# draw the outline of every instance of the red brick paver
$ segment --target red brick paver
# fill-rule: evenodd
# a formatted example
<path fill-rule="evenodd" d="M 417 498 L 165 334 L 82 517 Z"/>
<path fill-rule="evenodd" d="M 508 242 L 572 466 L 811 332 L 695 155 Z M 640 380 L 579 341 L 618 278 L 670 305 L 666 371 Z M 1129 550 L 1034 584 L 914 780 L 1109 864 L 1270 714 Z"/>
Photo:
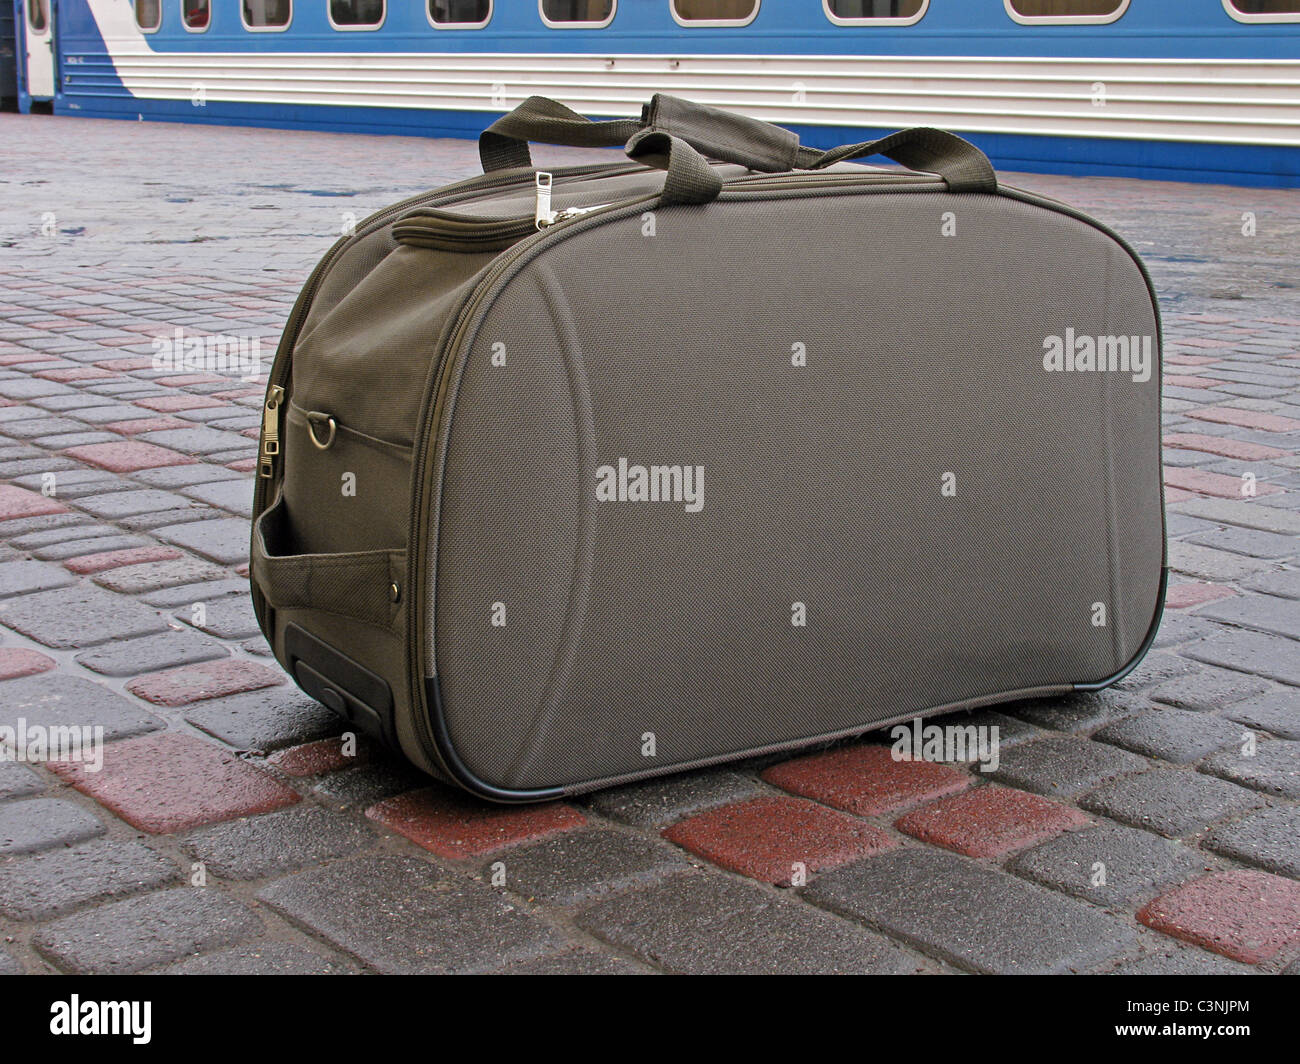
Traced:
<path fill-rule="evenodd" d="M 102 369 L 91 367 L 72 367 L 70 368 L 58 368 L 40 371 L 34 374 L 36 377 L 53 381 L 66 383 L 89 380 L 100 380 L 112 378 L 119 375 Z"/>
<path fill-rule="evenodd" d="M 1180 886 L 1148 903 L 1138 914 L 1139 921 L 1154 929 L 1240 961 L 1253 964 L 1271 959 L 1286 947 L 1300 942 L 1300 883 L 1260 871 L 1237 870 L 1211 874 Z"/>
<path fill-rule="evenodd" d="M 1089 822 L 1087 817 L 1075 810 L 1030 793 L 1010 788 L 986 786 L 919 809 L 900 818 L 896 824 L 898 829 L 919 839 L 974 857 L 996 857 L 1018 850 Z"/>
<path fill-rule="evenodd" d="M 950 766 L 923 761 L 895 761 L 889 747 L 877 745 L 860 745 L 804 757 L 768 768 L 762 775 L 766 781 L 785 790 L 861 816 L 873 816 L 888 813 L 963 790 L 972 782 L 969 775 Z"/>
<path fill-rule="evenodd" d="M 1218 584 L 1194 582 L 1174 584 L 1168 589 L 1166 597 L 1166 607 L 1170 609 L 1180 609 L 1189 608 L 1228 597 L 1236 596 L 1237 592 L 1230 588 Z"/>
<path fill-rule="evenodd" d="M 366 810 L 367 817 L 406 837 L 418 845 L 440 856 L 451 859 L 469 858 L 581 826 L 587 821 L 578 810 L 560 803 L 514 807 L 490 806 L 480 800 L 441 789 L 431 788 L 407 793 L 379 802 Z"/>
<path fill-rule="evenodd" d="M 1172 433 L 1164 437 L 1164 443 L 1170 447 L 1198 451 L 1210 454 L 1249 461 L 1258 461 L 1287 456 L 1290 452 L 1274 447 L 1218 436 L 1211 436 L 1193 433 Z"/>
<path fill-rule="evenodd" d="M 162 447 L 140 441 L 124 441 L 84 445 L 67 449 L 63 454 L 81 461 L 113 472 L 126 473 L 151 468 L 195 463 L 197 459 Z"/>
<path fill-rule="evenodd" d="M 1203 409 L 1187 411 L 1186 416 L 1201 420 L 1270 432 L 1283 433 L 1300 429 L 1300 420 L 1251 410 L 1226 407 L 1208 407 Z"/>
<path fill-rule="evenodd" d="M 81 763 L 51 763 L 50 768 L 73 786 L 92 797 L 135 828 L 152 833 L 174 833 L 205 824 L 268 812 L 298 802 L 297 793 L 259 768 L 241 760 L 210 743 L 180 733 L 169 732 L 116 742 L 105 747 L 103 768 L 93 773 Z"/>
<path fill-rule="evenodd" d="M 25 489 L 10 485 L 0 484 L 0 521 L 64 512 L 68 508 L 56 500 Z"/>
<path fill-rule="evenodd" d="M 131 548 L 84 555 L 65 561 L 64 565 L 73 572 L 83 575 L 87 575 L 123 566 L 148 562 L 171 560 L 182 557 L 182 553 L 174 548 L 161 546 Z"/>
<path fill-rule="evenodd" d="M 805 874 L 830 869 L 896 845 L 884 831 L 853 817 L 798 798 L 764 796 L 692 816 L 663 831 L 665 838 L 714 863 L 758 880 L 784 886 L 791 885 L 800 865 Z"/>
<path fill-rule="evenodd" d="M 370 746 L 353 739 L 356 746 L 355 755 L 349 756 L 344 749 L 345 740 L 341 737 L 334 737 L 292 747 L 279 751 L 268 758 L 268 762 L 282 772 L 293 777 L 313 776 L 363 763 L 370 760 Z"/>
<path fill-rule="evenodd" d="M 0 354 L 0 367 L 50 361 L 56 361 L 56 356 L 32 352 L 21 352 L 17 353 L 8 353 Z"/>
<path fill-rule="evenodd" d="M 256 387 L 247 387 L 234 390 L 210 393 L 211 399 L 232 400 L 243 398 L 249 398 L 254 396 L 261 397 L 265 395 L 265 389 Z"/>
<path fill-rule="evenodd" d="M 55 667 L 56 661 L 36 651 L 24 648 L 0 648 L 0 680 L 13 679 L 45 672 Z M 0 701 L 4 695 L 0 691 Z"/>
<path fill-rule="evenodd" d="M 1166 374 L 1164 378 L 1165 385 L 1171 387 L 1180 387 L 1198 389 L 1212 389 L 1222 385 L 1226 382 L 1216 379 L 1192 375 Z"/>
<path fill-rule="evenodd" d="M 178 394 L 163 396 L 142 398 L 135 400 L 135 405 L 161 413 L 168 413 L 193 409 L 207 408 L 225 405 L 221 401 L 203 396 Z"/>
<path fill-rule="evenodd" d="M 1170 467 L 1165 470 L 1165 483 L 1175 487 L 1202 494 L 1231 499 L 1239 499 L 1247 497 L 1243 489 L 1246 483 L 1242 478 L 1193 469 Z M 1257 480 L 1252 487 L 1256 496 L 1280 494 L 1284 489 Z"/>
<path fill-rule="evenodd" d="M 152 368 L 153 362 L 151 358 L 141 357 L 124 357 L 99 361 L 93 364 L 98 368 L 123 372 Z M 138 337 L 127 337 L 124 342 L 138 343 Z M 105 341 L 99 340 L 102 345 Z"/>
<path fill-rule="evenodd" d="M 139 677 L 127 684 L 127 689 L 142 699 L 160 705 L 177 706 L 278 685 L 285 682 L 284 674 L 255 662 L 226 659 L 179 667 Z"/>
<path fill-rule="evenodd" d="M 110 431 L 125 435 L 134 435 L 145 432 L 158 431 L 182 428 L 193 428 L 192 423 L 172 418 L 162 417 L 133 419 L 111 423 L 102 426 L 105 431 Z"/>

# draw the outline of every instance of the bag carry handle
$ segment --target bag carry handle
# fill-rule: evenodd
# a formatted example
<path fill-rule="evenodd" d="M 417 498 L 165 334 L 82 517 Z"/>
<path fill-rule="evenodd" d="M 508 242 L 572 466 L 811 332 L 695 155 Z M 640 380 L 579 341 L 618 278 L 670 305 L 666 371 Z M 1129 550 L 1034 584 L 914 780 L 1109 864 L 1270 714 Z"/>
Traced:
<path fill-rule="evenodd" d="M 532 96 L 487 127 L 479 136 L 479 154 L 485 173 L 508 168 L 533 166 L 528 141 L 582 147 L 614 147 L 623 145 L 643 126 L 638 119 L 623 119 L 596 122 L 588 119 L 555 100 L 540 96 Z"/>
<path fill-rule="evenodd" d="M 628 157 L 657 168 L 667 170 L 667 174 L 659 201 L 660 205 L 708 203 L 717 198 L 723 186 L 722 178 L 703 156 L 684 140 L 662 130 L 646 129 L 638 132 L 627 142 L 626 150 Z"/>
<path fill-rule="evenodd" d="M 874 155 L 883 155 L 910 169 L 935 173 L 943 178 L 952 192 L 995 192 L 998 187 L 996 172 L 986 155 L 973 144 L 949 132 L 929 127 L 915 127 L 900 131 L 874 141 L 842 146 L 822 153 L 808 164 L 808 169 L 822 169 L 839 162 Z"/>
<path fill-rule="evenodd" d="M 643 107 L 641 119 L 590 120 L 555 100 L 532 96 L 484 130 L 478 143 L 485 172 L 532 165 L 529 140 L 574 146 L 611 147 L 625 145 L 628 156 L 669 171 L 671 188 L 666 184 L 664 202 L 708 202 L 720 189 L 707 196 L 715 181 L 706 179 L 694 160 L 705 156 L 764 172 L 823 169 L 839 162 L 880 154 L 910 169 L 939 174 L 952 192 L 994 192 L 998 188 L 996 173 L 986 155 L 972 143 L 944 130 L 916 126 L 873 141 L 841 146 L 824 152 L 800 145 L 796 135 L 780 126 L 658 93 Z M 670 163 L 673 151 L 680 158 L 676 171 Z"/>
<path fill-rule="evenodd" d="M 531 97 L 484 129 L 478 141 L 484 173 L 507 168 L 533 166 L 528 141 L 582 147 L 620 147 L 638 133 L 647 130 L 658 130 L 681 139 L 705 156 L 764 172 L 785 172 L 800 165 L 801 152 L 805 161 L 821 155 L 810 149 L 801 149 L 796 135 L 780 126 L 660 93 L 643 106 L 640 119 L 590 120 L 557 101 L 541 96 Z"/>
<path fill-rule="evenodd" d="M 881 154 L 912 169 L 939 174 L 952 192 L 997 192 L 997 177 L 987 157 L 973 145 L 956 136 L 937 129 L 919 127 L 901 131 L 875 141 L 845 146 L 819 154 L 803 168 L 810 170 L 822 169 L 846 159 Z M 629 157 L 668 172 L 660 202 L 663 206 L 678 203 L 706 203 L 716 199 L 723 187 L 721 176 L 687 141 L 661 130 L 647 129 L 638 132 L 628 142 L 626 148 Z"/>

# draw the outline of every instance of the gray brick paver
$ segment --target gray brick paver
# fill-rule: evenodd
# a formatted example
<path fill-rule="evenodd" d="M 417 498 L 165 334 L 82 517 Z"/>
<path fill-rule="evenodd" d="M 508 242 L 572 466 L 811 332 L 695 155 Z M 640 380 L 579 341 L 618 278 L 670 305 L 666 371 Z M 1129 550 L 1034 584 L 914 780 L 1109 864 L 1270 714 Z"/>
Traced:
<path fill-rule="evenodd" d="M 84 841 L 103 834 L 104 824 L 82 806 L 66 800 L 54 798 L 32 798 L 0 804 L 0 857 L 18 854 L 27 854 Z"/>
<path fill-rule="evenodd" d="M 930 849 L 907 848 L 865 860 L 822 876 L 804 895 L 818 904 L 859 919 L 961 967 L 977 971 L 1009 973 L 1085 971 L 1129 947 L 1135 935 L 1123 921 L 1079 902 L 958 856 Z"/>
<path fill-rule="evenodd" d="M 322 870 L 311 870 L 277 881 L 260 891 L 258 897 L 292 919 L 308 927 L 382 973 L 468 973 L 488 970 L 504 961 L 527 960 L 559 949 L 565 941 L 556 930 L 480 883 L 442 875 L 432 864 L 411 858 L 391 855 L 367 857 L 332 864 Z"/>
<path fill-rule="evenodd" d="M 364 822 L 318 807 L 297 806 L 278 812 L 235 820 L 200 829 L 187 838 L 183 846 L 196 859 L 202 861 L 210 872 L 225 879 L 246 880 L 281 874 L 349 855 L 372 844 L 375 836 Z"/>
<path fill-rule="evenodd" d="M 484 878 L 490 878 L 493 864 L 501 863 L 507 888 L 530 898 L 537 898 L 562 907 L 576 906 L 652 882 L 668 874 L 688 870 L 691 866 L 668 845 L 640 837 L 609 831 L 568 832 L 533 845 L 515 849 L 503 856 L 497 856 L 485 871 Z"/>
<path fill-rule="evenodd" d="M 0 913 L 17 920 L 46 920 L 71 908 L 165 886 L 179 878 L 180 871 L 174 862 L 139 842 L 119 842 L 100 839 L 66 849 L 57 849 L 0 863 Z"/>
<path fill-rule="evenodd" d="M 19 719 L 45 726 L 102 727 L 105 741 L 136 736 L 161 728 L 164 724 L 139 702 L 119 694 L 108 686 L 78 676 L 55 672 L 9 680 L 0 685 L 0 726 L 15 728 Z"/>
<path fill-rule="evenodd" d="M 648 889 L 604 900 L 579 915 L 578 924 L 599 937 L 671 972 L 698 974 L 906 973 L 922 967 L 917 960 L 877 935 L 840 918 L 816 911 L 784 896 L 713 874 L 676 875 Z"/>
<path fill-rule="evenodd" d="M 1079 804 L 1086 810 L 1107 816 L 1122 823 L 1152 831 L 1170 838 L 1185 836 L 1202 830 L 1214 822 L 1267 804 L 1267 799 L 1248 789 L 1189 770 L 1154 769 L 1148 772 L 1114 781 L 1101 787 L 1080 799 Z"/>
<path fill-rule="evenodd" d="M 0 623 L 52 648 L 69 649 L 98 645 L 112 640 L 150 634 L 167 629 L 167 624 L 156 612 L 129 599 L 86 584 L 25 595 L 8 600 L 0 611 Z"/>
<path fill-rule="evenodd" d="M 114 974 L 139 972 L 213 947 L 227 945 L 257 935 L 263 926 L 255 914 L 243 904 L 213 888 L 181 886 L 115 902 L 67 916 L 44 926 L 32 940 L 38 951 L 58 967 L 76 974 Z"/>
<path fill-rule="evenodd" d="M 1293 805 L 1279 805 L 1257 811 L 1214 829 L 1206 837 L 1203 845 L 1215 852 L 1257 866 L 1274 873 L 1300 879 L 1300 807 Z"/>
<path fill-rule="evenodd" d="M 1095 734 L 1094 738 L 1146 756 L 1177 764 L 1193 762 L 1221 748 L 1238 742 L 1242 731 L 1240 727 L 1218 717 L 1172 708 L 1165 708 L 1138 715 L 1108 726 Z"/>

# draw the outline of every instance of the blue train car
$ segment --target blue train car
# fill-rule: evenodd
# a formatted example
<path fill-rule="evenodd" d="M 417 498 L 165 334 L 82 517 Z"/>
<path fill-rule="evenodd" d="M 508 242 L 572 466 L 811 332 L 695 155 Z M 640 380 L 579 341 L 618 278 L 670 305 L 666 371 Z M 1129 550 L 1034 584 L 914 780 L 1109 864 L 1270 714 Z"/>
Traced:
<path fill-rule="evenodd" d="M 55 114 L 246 124 L 355 131 L 468 136 L 530 94 L 550 95 L 593 117 L 631 114 L 655 91 L 667 91 L 790 125 L 811 145 L 827 146 L 913 125 L 935 125 L 963 132 L 1007 169 L 1158 177 L 1276 186 L 1300 185 L 1300 0 L 14 0 L 20 26 L 20 106 L 49 102 Z"/>

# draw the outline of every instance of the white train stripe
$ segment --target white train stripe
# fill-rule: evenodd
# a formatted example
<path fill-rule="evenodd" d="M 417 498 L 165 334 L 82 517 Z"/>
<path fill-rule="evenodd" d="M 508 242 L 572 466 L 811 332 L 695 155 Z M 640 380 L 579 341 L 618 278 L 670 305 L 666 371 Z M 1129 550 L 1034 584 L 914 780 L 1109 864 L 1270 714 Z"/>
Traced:
<path fill-rule="evenodd" d="M 134 97 L 188 101 L 200 83 L 209 102 L 445 109 L 496 113 L 533 94 L 555 96 L 588 115 L 630 115 L 655 91 L 666 90 L 787 124 L 874 128 L 934 124 L 959 131 L 1300 147 L 1300 60 L 1058 58 L 1034 57 L 660 55 L 457 53 L 155 52 L 135 25 L 129 2 L 89 0 L 121 82 Z M 65 66 L 68 92 L 102 95 L 107 86 L 95 56 Z"/>

